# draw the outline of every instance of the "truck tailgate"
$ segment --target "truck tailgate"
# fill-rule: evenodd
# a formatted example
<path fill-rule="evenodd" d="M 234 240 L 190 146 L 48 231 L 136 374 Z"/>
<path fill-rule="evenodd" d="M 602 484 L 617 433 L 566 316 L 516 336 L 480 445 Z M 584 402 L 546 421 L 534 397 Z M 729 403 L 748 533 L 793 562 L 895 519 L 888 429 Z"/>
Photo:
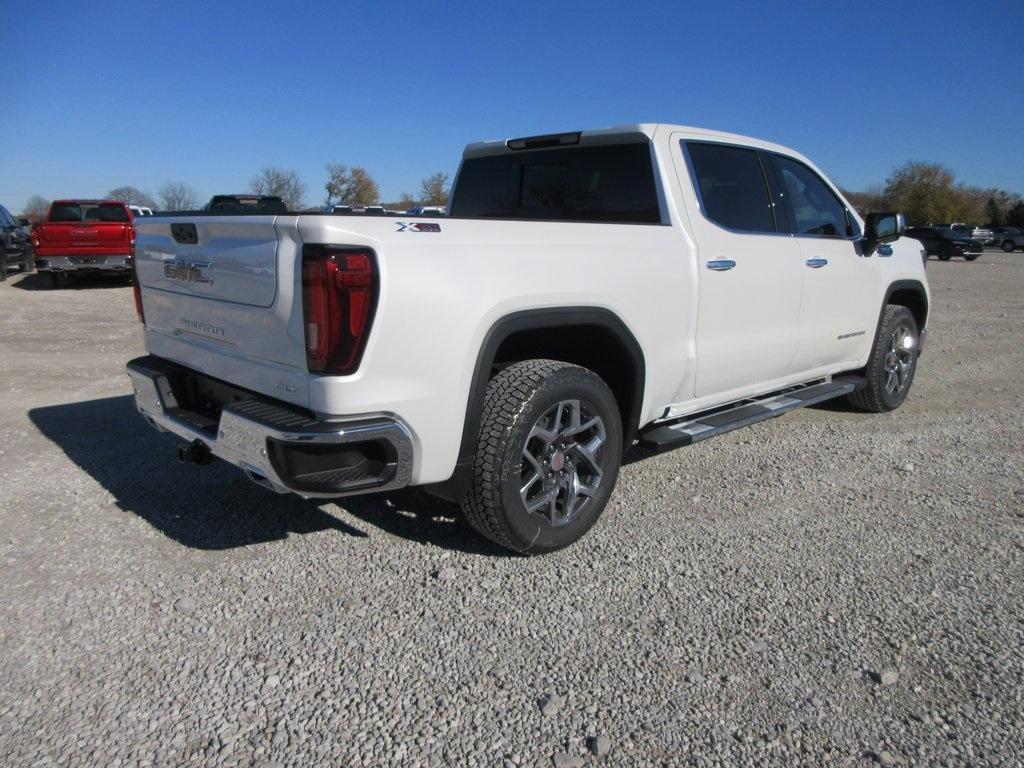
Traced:
<path fill-rule="evenodd" d="M 136 271 L 142 294 L 149 351 L 244 387 L 302 405 L 308 404 L 307 366 L 301 313 L 300 248 L 292 217 L 256 216 L 235 217 L 185 216 L 180 218 L 150 217 L 136 219 Z"/>
<path fill-rule="evenodd" d="M 101 254 L 125 254 L 129 252 L 131 236 L 131 223 L 87 221 L 70 222 L 44 222 L 39 225 L 40 252 L 71 256 L 85 256 Z"/>

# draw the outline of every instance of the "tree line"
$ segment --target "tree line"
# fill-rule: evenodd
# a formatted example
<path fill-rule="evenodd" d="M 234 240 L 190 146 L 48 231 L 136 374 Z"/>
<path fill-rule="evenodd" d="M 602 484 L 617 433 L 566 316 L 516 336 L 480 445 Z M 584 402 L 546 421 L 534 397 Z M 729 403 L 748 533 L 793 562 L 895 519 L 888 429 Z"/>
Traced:
<path fill-rule="evenodd" d="M 959 222 L 1024 228 L 1024 201 L 1020 194 L 996 188 L 983 188 L 958 182 L 953 171 L 939 164 L 911 160 L 894 170 L 884 184 L 873 185 L 860 192 L 844 191 L 848 199 L 861 214 L 873 211 L 898 210 L 906 214 L 908 222 L 913 225 Z M 418 196 L 404 191 L 397 201 L 387 202 L 380 200 L 379 186 L 365 167 L 328 163 L 324 205 L 366 205 L 381 204 L 388 208 L 404 210 L 420 205 L 447 205 L 450 191 L 449 175 L 445 173 L 434 173 L 422 180 Z M 193 210 L 201 205 L 197 191 L 185 182 L 169 180 L 159 188 L 155 198 L 132 186 L 119 187 L 108 192 L 107 197 L 158 210 Z M 280 196 L 291 211 L 306 208 L 306 187 L 295 170 L 266 166 L 248 182 L 251 193 Z M 22 213 L 34 222 L 45 218 L 50 202 L 36 194 L 26 204 Z"/>
<path fill-rule="evenodd" d="M 962 222 L 974 225 L 1024 227 L 1024 201 L 1020 194 L 994 188 L 983 188 L 958 182 L 954 173 L 943 165 L 919 161 L 910 161 L 895 169 L 883 185 L 873 185 L 860 192 L 843 192 L 861 215 L 871 211 L 902 211 L 910 225 Z"/>
<path fill-rule="evenodd" d="M 177 181 L 168 181 L 159 188 L 155 197 L 133 186 L 121 186 L 111 190 L 103 197 L 107 199 L 121 200 L 127 204 L 150 208 L 154 210 L 193 210 L 198 208 L 202 203 L 196 190 L 185 182 Z M 47 216 L 51 201 L 39 195 L 33 195 L 26 203 L 23 209 L 23 215 L 33 222 L 41 221 Z"/>
<path fill-rule="evenodd" d="M 448 173 L 434 173 L 422 180 L 418 197 L 404 191 L 397 201 L 387 203 L 381 202 L 379 187 L 369 172 L 363 167 L 329 163 L 327 167 L 328 178 L 324 186 L 326 206 L 342 204 L 361 205 L 382 204 L 386 207 L 403 210 L 420 205 L 447 206 L 450 189 Z M 127 185 L 110 190 L 104 197 L 123 201 L 127 204 L 167 211 L 194 210 L 203 204 L 196 189 L 182 181 L 168 181 L 159 188 L 155 197 L 133 186 Z M 300 210 L 307 207 L 306 200 L 307 189 L 296 171 L 272 166 L 265 166 L 249 182 L 249 191 L 255 194 L 279 196 L 291 210 Z M 35 222 L 45 218 L 51 202 L 40 195 L 33 195 L 23 207 L 23 215 Z"/>
<path fill-rule="evenodd" d="M 404 191 L 396 202 L 382 202 L 378 185 L 367 169 L 361 166 L 348 166 L 343 164 L 327 163 L 326 168 L 328 178 L 324 185 L 326 206 L 346 204 L 351 205 L 384 205 L 384 207 L 404 210 L 419 205 L 447 205 L 450 191 L 449 177 L 447 173 L 434 173 L 422 180 L 418 197 Z M 291 210 L 304 209 L 306 188 L 295 171 L 276 167 L 265 167 L 250 181 L 250 189 L 253 193 L 280 196 Z"/>

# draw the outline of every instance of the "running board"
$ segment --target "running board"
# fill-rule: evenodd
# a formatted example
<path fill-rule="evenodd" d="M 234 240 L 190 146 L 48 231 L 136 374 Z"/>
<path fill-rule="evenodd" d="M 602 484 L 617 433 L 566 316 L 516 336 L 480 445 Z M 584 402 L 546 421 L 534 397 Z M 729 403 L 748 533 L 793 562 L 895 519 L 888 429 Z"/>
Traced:
<path fill-rule="evenodd" d="M 850 376 L 833 379 L 829 382 L 806 385 L 755 399 L 749 399 L 727 408 L 690 416 L 678 421 L 653 425 L 638 436 L 641 446 L 657 450 L 665 450 L 681 447 L 777 416 L 794 409 L 808 406 L 850 393 L 856 390 L 863 380 L 858 377 Z"/>

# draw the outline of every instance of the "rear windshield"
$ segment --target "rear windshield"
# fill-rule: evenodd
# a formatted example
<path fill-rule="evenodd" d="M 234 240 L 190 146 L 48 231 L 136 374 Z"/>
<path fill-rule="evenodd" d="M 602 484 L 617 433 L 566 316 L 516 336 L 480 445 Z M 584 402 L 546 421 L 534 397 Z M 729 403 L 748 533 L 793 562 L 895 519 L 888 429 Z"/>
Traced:
<path fill-rule="evenodd" d="M 448 212 L 452 217 L 526 219 L 620 223 L 662 223 L 653 171 L 652 157 L 647 142 L 602 146 L 531 150 L 464 160 Z"/>
<path fill-rule="evenodd" d="M 209 203 L 208 209 L 223 214 L 252 213 L 277 214 L 287 213 L 287 205 L 278 197 L 244 197 L 223 195 L 225 196 L 214 196 Z"/>
<path fill-rule="evenodd" d="M 106 222 L 129 222 L 128 210 L 121 204 L 71 203 L 55 203 L 51 210 L 49 220 L 55 222 L 68 222 L 88 220 L 96 220 Z"/>

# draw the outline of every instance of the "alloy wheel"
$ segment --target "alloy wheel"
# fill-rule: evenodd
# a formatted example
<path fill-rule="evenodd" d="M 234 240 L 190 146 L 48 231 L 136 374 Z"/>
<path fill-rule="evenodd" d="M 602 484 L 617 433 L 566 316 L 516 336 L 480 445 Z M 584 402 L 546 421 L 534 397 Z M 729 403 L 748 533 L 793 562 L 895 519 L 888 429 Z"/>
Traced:
<path fill-rule="evenodd" d="M 604 470 L 601 463 L 602 451 L 607 436 L 603 420 L 578 400 L 565 400 L 558 403 L 543 414 L 533 426 L 523 447 L 520 480 L 520 497 L 527 511 L 545 518 L 551 525 L 558 526 L 572 522 L 592 503 L 604 476 Z"/>
<path fill-rule="evenodd" d="M 884 386 L 886 391 L 891 394 L 896 394 L 902 391 L 907 385 L 913 365 L 916 348 L 916 340 L 910 328 L 904 325 L 900 325 L 896 328 L 891 337 L 883 365 L 883 369 L 886 376 Z"/>

